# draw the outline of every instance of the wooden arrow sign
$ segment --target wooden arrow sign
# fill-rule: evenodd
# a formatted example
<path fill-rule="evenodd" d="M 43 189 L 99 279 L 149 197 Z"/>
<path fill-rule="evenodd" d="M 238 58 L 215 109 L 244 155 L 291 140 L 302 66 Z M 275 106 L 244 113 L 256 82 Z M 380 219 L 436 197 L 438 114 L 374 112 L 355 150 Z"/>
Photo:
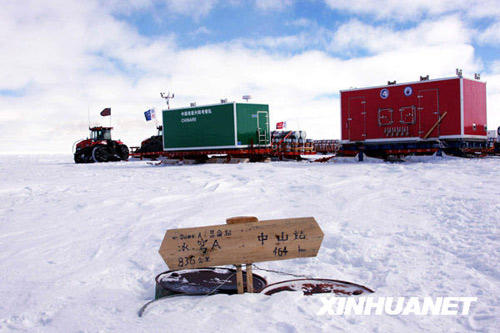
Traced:
<path fill-rule="evenodd" d="M 159 253 L 171 270 L 206 267 L 210 266 L 249 263 L 316 256 L 321 245 L 324 234 L 316 221 L 312 216 L 302 218 L 295 218 L 220 225 L 202 227 L 167 230 L 166 234 L 160 248 Z"/>

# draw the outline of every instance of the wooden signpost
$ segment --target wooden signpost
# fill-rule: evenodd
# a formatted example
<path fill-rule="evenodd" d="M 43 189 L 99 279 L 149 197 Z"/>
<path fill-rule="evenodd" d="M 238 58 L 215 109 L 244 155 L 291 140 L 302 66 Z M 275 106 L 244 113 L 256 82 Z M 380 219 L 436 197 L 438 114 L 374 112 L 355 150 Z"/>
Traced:
<path fill-rule="evenodd" d="M 252 263 L 257 262 L 290 259 L 305 257 L 313 257 L 317 255 L 324 235 L 316 220 L 312 217 L 282 219 L 261 221 L 254 217 L 236 217 L 227 219 L 227 224 L 210 226 L 167 230 L 159 251 L 160 254 L 170 269 L 175 270 L 206 267 L 220 265 L 235 265 L 237 269 L 237 281 L 238 293 L 243 293 L 242 264 L 246 264 L 247 291 L 252 293 Z"/>

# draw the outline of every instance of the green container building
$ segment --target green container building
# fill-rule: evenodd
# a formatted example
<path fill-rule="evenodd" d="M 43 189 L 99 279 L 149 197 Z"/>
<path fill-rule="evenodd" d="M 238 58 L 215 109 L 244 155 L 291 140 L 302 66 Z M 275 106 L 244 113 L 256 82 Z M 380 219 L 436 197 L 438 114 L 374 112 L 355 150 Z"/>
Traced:
<path fill-rule="evenodd" d="M 271 142 L 270 137 L 269 112 L 269 106 L 265 104 L 241 103 L 231 102 L 227 103 L 163 110 L 163 145 L 165 151 L 195 150 L 230 149 L 241 149 L 251 147 L 269 147 Z"/>

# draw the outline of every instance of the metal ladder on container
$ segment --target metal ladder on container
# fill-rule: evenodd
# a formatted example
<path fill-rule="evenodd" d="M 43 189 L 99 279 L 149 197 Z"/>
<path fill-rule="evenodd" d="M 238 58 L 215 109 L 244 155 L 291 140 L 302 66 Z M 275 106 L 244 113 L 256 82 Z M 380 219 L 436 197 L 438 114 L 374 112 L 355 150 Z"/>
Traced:
<path fill-rule="evenodd" d="M 258 142 L 259 148 L 262 145 L 266 145 L 267 143 L 267 134 L 265 130 L 263 131 L 262 132 L 259 128 L 258 133 Z"/>
<path fill-rule="evenodd" d="M 258 145 L 259 147 L 263 146 L 267 146 L 268 142 L 268 139 L 267 130 L 265 129 L 269 129 L 269 119 L 268 112 L 266 111 L 257 111 L 257 127 Z M 261 117 L 259 116 L 263 114 L 264 115 L 265 115 L 264 119 L 264 124 L 260 124 Z"/>

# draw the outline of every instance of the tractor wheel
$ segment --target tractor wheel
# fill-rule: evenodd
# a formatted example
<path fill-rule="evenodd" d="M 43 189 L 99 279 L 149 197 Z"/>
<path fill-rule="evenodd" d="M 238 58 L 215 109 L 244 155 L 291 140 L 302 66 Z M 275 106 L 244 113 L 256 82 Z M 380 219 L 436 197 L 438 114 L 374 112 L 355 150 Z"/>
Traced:
<path fill-rule="evenodd" d="M 79 164 L 81 163 L 85 163 L 86 160 L 85 157 L 84 153 L 80 152 L 76 152 L 74 155 L 74 159 L 75 163 Z"/>
<path fill-rule="evenodd" d="M 129 156 L 129 150 L 127 146 L 125 145 L 119 145 L 118 149 L 118 153 L 122 161 L 123 160 L 128 160 Z"/>
<path fill-rule="evenodd" d="M 84 161 L 84 163 L 94 163 L 94 161 L 92 157 L 92 152 L 91 148 L 89 148 L 85 150 L 83 155 Z"/>
<path fill-rule="evenodd" d="M 106 148 L 102 146 L 97 146 L 93 148 L 92 153 L 92 160 L 95 162 L 108 162 L 109 160 L 109 155 Z"/>

